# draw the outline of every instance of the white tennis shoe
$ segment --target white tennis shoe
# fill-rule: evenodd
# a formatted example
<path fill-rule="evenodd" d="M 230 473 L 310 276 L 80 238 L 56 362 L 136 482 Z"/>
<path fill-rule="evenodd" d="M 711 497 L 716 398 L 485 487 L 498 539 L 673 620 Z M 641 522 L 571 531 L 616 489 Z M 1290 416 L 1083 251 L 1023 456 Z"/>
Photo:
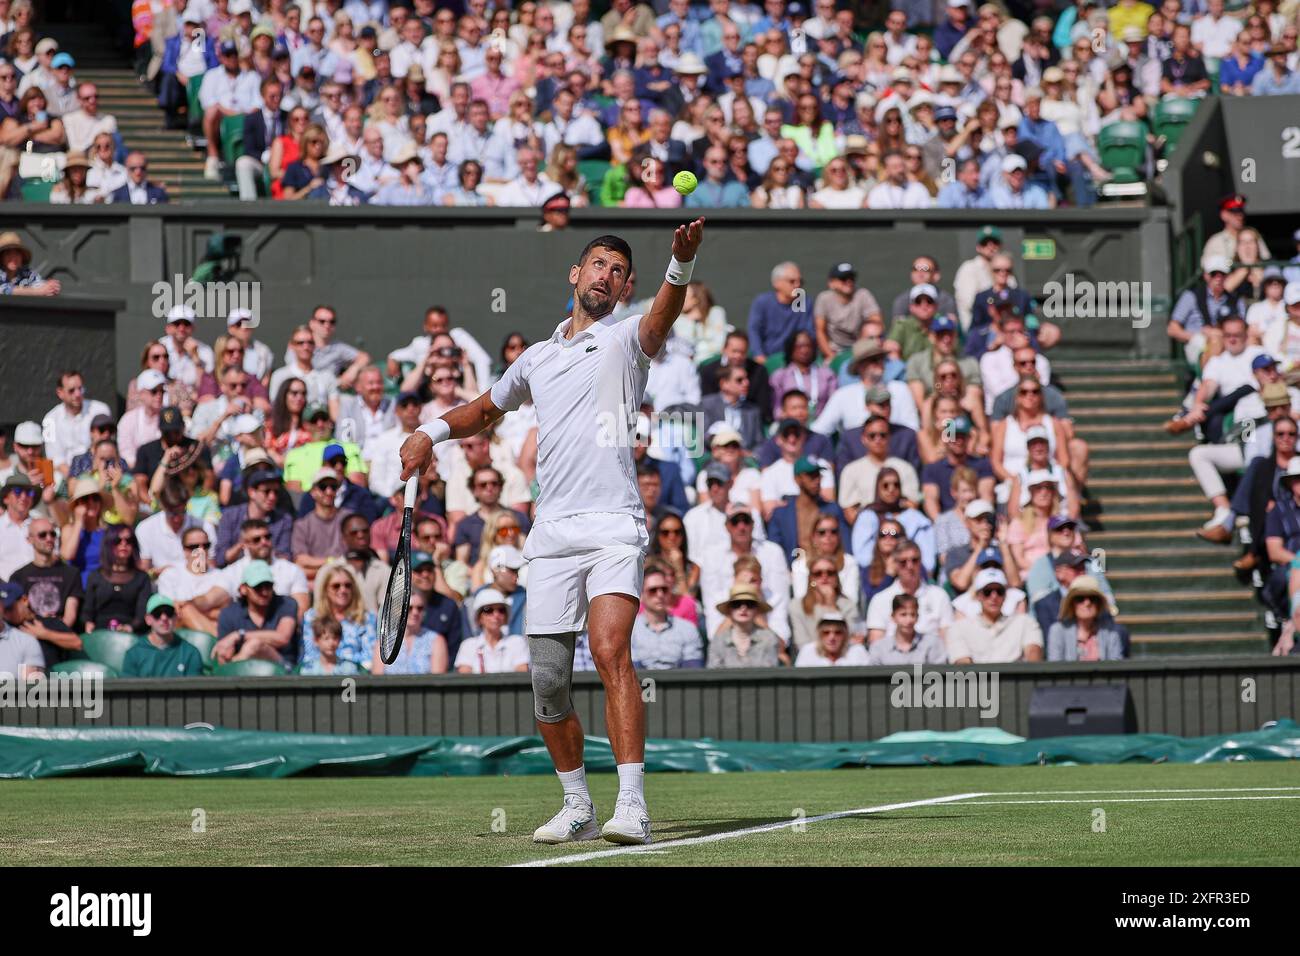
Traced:
<path fill-rule="evenodd" d="M 534 843 L 557 844 L 596 839 L 599 835 L 593 805 L 576 794 L 565 795 L 563 807 L 545 824 L 535 830 L 533 837 Z"/>
<path fill-rule="evenodd" d="M 604 826 L 601 831 L 601 836 L 609 842 L 625 845 L 647 844 L 651 842 L 651 824 L 645 804 L 635 799 L 620 797 L 617 802 L 613 817 Z"/>

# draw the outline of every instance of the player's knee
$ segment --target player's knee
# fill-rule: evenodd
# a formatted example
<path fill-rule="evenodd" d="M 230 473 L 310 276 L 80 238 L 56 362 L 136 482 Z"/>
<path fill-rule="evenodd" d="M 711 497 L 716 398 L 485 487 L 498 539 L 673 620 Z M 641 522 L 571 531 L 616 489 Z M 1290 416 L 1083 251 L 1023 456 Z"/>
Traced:
<path fill-rule="evenodd" d="M 573 658 L 573 638 L 570 634 L 568 641 L 551 637 L 529 638 L 530 656 L 530 671 L 535 703 L 535 715 L 538 721 L 545 723 L 554 723 L 563 720 L 573 710 L 570 694 Z"/>

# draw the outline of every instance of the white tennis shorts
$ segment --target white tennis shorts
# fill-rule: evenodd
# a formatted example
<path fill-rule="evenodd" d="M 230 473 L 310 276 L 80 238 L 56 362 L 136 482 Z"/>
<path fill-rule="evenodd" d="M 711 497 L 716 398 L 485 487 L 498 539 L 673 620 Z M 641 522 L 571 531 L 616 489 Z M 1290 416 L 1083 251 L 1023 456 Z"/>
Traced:
<path fill-rule="evenodd" d="M 600 594 L 621 593 L 640 598 L 644 555 L 649 543 L 645 522 L 628 514 L 590 513 L 544 521 L 533 525 L 525 543 L 524 556 L 528 561 L 528 579 L 526 605 L 526 633 L 531 634 L 557 634 L 586 630 L 589 601 Z"/>

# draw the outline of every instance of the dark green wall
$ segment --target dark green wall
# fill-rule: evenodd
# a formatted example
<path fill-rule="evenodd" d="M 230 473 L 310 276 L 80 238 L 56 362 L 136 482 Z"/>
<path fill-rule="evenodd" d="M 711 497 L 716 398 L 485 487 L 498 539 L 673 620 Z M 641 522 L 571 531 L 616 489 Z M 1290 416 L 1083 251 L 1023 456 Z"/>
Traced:
<path fill-rule="evenodd" d="M 0 229 L 17 228 L 35 251 L 35 266 L 71 292 L 122 299 L 117 348 L 119 388 L 135 373 L 144 339 L 162 333 L 162 321 L 152 314 L 154 283 L 191 274 L 213 233 L 227 232 L 244 239 L 241 280 L 260 282 L 265 340 L 281 355 L 292 325 L 306 320 L 314 303 L 333 302 L 340 310 L 342 337 L 381 355 L 418 334 L 424 307 L 441 302 L 451 309 L 454 323 L 468 328 L 495 354 L 505 333 L 516 328 L 533 338 L 546 335 L 565 314 L 568 269 L 587 239 L 611 231 L 630 241 L 640 272 L 639 294 L 653 296 L 670 253 L 671 230 L 683 217 L 674 211 L 577 210 L 570 231 L 538 234 L 533 212 L 520 210 L 331 209 L 313 204 L 245 204 L 233 201 L 164 207 L 12 207 L 21 217 L 0 209 Z M 744 325 L 753 296 L 769 288 L 768 274 L 775 263 L 791 258 L 802 266 L 810 298 L 824 287 L 826 271 L 835 262 L 848 259 L 886 307 L 906 285 L 911 257 L 923 251 L 937 256 L 947 282 L 973 250 L 973 235 L 986 220 L 998 223 L 1017 258 L 1024 238 L 1054 240 L 1055 259 L 1021 263 L 1020 280 L 1035 292 L 1067 272 L 1096 281 L 1150 281 L 1158 304 L 1168 293 L 1168 226 L 1164 209 L 1113 208 L 1044 214 L 943 212 L 918 213 L 716 211 L 708 214 L 707 239 L 696 275 L 711 286 L 733 323 Z M 1081 320 L 1067 324 L 1068 342 L 1147 355 L 1165 355 L 1161 315 L 1141 334 L 1123 320 Z M 224 330 L 223 316 L 201 320 L 197 334 L 209 343 Z"/>

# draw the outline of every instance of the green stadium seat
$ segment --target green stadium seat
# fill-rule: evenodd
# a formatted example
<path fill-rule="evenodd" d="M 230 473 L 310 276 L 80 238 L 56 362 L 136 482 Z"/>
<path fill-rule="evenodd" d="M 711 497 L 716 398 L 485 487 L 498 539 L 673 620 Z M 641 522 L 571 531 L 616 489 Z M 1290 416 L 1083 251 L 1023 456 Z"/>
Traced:
<path fill-rule="evenodd" d="M 1140 183 L 1144 178 L 1141 171 L 1146 157 L 1146 132 L 1142 123 L 1121 120 L 1103 127 L 1098 136 L 1098 147 L 1102 166 L 1113 174 L 1113 183 Z"/>
<path fill-rule="evenodd" d="M 189 130 L 193 133 L 202 134 L 202 117 L 203 113 L 199 101 L 199 91 L 204 75 L 200 74 L 190 78 L 187 88 L 188 120 Z"/>
<path fill-rule="evenodd" d="M 620 206 L 628 187 L 628 180 L 625 167 L 620 164 L 609 167 L 599 188 L 598 204 L 603 207 L 611 208 Z"/>
<path fill-rule="evenodd" d="M 90 661 L 98 662 L 120 672 L 124 669 L 124 660 L 127 652 L 142 639 L 135 634 L 106 630 L 97 630 L 83 636 L 83 648 Z"/>
<path fill-rule="evenodd" d="M 227 166 L 233 168 L 236 159 L 242 155 L 244 126 L 245 117 L 242 115 L 228 116 L 222 119 L 220 130 L 221 134 L 220 155 Z"/>
<path fill-rule="evenodd" d="M 288 674 L 289 670 L 282 665 L 270 661 L 255 659 L 238 661 L 217 665 L 213 670 L 213 676 L 244 677 L 270 677 Z"/>
<path fill-rule="evenodd" d="M 218 640 L 215 636 L 202 631 L 183 628 L 177 628 L 176 635 L 181 639 L 193 646 L 200 653 L 205 671 L 211 671 L 214 664 L 212 653 Z"/>
<path fill-rule="evenodd" d="M 48 204 L 54 183 L 40 178 L 24 179 L 19 190 L 23 201 Z"/>
<path fill-rule="evenodd" d="M 1187 98 L 1162 99 L 1156 106 L 1154 120 L 1154 131 L 1156 136 L 1164 139 L 1164 155 L 1168 156 L 1177 146 L 1186 127 L 1197 112 L 1201 101 Z"/>
<path fill-rule="evenodd" d="M 119 672 L 115 669 L 97 661 L 76 659 L 60 662 L 49 669 L 50 674 L 80 674 L 84 676 L 100 676 L 106 679 L 120 677 Z"/>
<path fill-rule="evenodd" d="M 591 205 L 596 206 L 600 204 L 600 190 L 606 175 L 611 167 L 610 163 L 604 160 L 581 160 L 578 164 L 578 172 L 586 180 L 588 199 Z"/>
<path fill-rule="evenodd" d="M 830 362 L 828 367 L 838 376 L 842 368 L 851 360 L 851 349 L 845 349 L 834 356 Z"/>
<path fill-rule="evenodd" d="M 765 357 L 764 364 L 769 376 L 777 371 L 786 364 L 786 355 L 782 352 L 776 352 Z"/>

